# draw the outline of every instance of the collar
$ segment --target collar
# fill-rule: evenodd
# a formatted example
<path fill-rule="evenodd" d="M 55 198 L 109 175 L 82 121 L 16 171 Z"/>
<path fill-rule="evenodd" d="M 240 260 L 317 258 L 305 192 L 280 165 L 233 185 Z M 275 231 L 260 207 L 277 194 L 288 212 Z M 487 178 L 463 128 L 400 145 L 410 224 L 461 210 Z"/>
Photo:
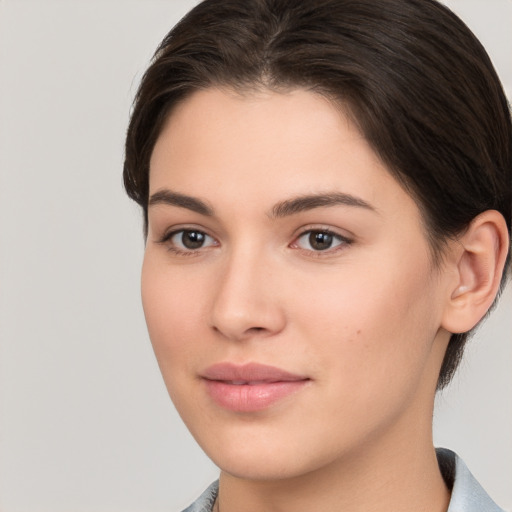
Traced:
<path fill-rule="evenodd" d="M 453 481 L 452 493 L 448 510 L 447 512 L 506 512 L 493 501 L 471 473 L 462 459 L 452 451 L 444 448 L 437 448 L 436 452 L 441 472 L 448 485 Z"/>

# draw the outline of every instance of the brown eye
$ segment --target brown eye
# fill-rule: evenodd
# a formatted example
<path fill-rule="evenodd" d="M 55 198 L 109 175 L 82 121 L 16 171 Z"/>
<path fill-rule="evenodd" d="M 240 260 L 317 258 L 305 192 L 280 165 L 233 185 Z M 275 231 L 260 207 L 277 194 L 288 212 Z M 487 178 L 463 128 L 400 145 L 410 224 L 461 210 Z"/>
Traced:
<path fill-rule="evenodd" d="M 349 240 L 337 234 L 324 230 L 311 230 L 302 234 L 297 240 L 296 245 L 302 249 L 304 249 L 316 252 L 326 251 L 337 247 L 343 244 L 350 244 Z"/>
<path fill-rule="evenodd" d="M 310 245 L 314 250 L 318 250 L 320 251 L 325 250 L 331 248 L 333 241 L 333 237 L 330 233 L 320 232 L 310 232 L 308 239 Z"/>
<path fill-rule="evenodd" d="M 214 245 L 215 243 L 213 238 L 201 231 L 189 229 L 191 230 L 181 230 L 176 232 L 171 236 L 170 241 L 175 248 L 182 250 L 189 250 L 191 251 Z"/>

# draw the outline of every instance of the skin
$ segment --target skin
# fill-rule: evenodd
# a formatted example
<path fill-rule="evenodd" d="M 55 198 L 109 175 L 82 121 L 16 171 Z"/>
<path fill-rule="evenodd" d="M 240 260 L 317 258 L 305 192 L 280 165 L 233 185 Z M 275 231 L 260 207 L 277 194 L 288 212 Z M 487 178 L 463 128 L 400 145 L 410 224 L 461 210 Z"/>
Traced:
<path fill-rule="evenodd" d="M 455 251 L 442 270 L 434 266 L 418 206 L 389 173 L 354 125 L 325 98 L 301 89 L 282 93 L 264 91 L 242 95 L 226 90 L 210 89 L 194 94 L 174 110 L 155 145 L 150 164 L 149 230 L 142 275 L 142 298 L 150 336 L 170 397 L 198 443 L 221 469 L 219 502 L 222 512 L 341 510 L 362 511 L 446 511 L 450 495 L 437 468 L 431 426 L 436 381 L 450 334 L 444 325 L 458 328 L 466 317 L 452 305 L 458 291 L 467 292 L 456 269 L 462 253 Z M 242 413 L 225 410 L 212 401 L 200 376 L 212 364 L 227 361 L 237 363 L 259 362 L 309 377 L 306 387 L 261 412 Z M 308 195 L 341 194 L 357 199 L 348 204 L 332 204 L 290 211 L 290 201 Z M 333 246 L 325 250 L 314 250 L 307 237 L 311 230 L 334 232 Z M 192 251 L 182 246 L 182 229 L 205 233 L 204 245 Z M 470 279 L 473 259 L 465 267 Z"/>

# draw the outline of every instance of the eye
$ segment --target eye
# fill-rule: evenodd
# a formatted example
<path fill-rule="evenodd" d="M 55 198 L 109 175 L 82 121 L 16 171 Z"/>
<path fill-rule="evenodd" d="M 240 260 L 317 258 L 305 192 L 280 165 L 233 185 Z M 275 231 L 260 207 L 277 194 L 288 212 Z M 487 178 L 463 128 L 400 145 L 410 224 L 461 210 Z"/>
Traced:
<path fill-rule="evenodd" d="M 335 248 L 344 244 L 349 244 L 350 240 L 342 236 L 327 230 L 309 230 L 298 237 L 294 245 L 302 249 L 318 252 L 327 251 Z"/>
<path fill-rule="evenodd" d="M 166 237 L 167 241 L 171 243 L 171 248 L 180 251 L 193 251 L 207 247 L 213 246 L 217 244 L 215 240 L 212 237 L 201 231 L 193 229 L 181 229 L 183 230 L 176 231 L 170 234 L 170 236 Z"/>

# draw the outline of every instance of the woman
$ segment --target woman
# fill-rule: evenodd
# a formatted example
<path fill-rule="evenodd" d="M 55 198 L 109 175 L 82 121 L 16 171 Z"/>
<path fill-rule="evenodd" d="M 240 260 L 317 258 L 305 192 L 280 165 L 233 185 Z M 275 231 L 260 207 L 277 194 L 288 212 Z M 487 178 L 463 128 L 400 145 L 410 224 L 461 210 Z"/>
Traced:
<path fill-rule="evenodd" d="M 147 240 L 142 276 L 143 303 L 151 340 L 171 398 L 194 437 L 221 470 L 220 478 L 187 510 L 233 512 L 264 510 L 499 511 L 454 452 L 433 449 L 431 425 L 435 392 L 449 382 L 458 365 L 469 333 L 484 317 L 504 285 L 510 262 L 512 134 L 509 108 L 495 72 L 482 46 L 459 19 L 434 0 L 206 0 L 193 9 L 164 39 L 142 81 L 127 134 L 124 178 L 128 194 L 143 207 Z"/>

